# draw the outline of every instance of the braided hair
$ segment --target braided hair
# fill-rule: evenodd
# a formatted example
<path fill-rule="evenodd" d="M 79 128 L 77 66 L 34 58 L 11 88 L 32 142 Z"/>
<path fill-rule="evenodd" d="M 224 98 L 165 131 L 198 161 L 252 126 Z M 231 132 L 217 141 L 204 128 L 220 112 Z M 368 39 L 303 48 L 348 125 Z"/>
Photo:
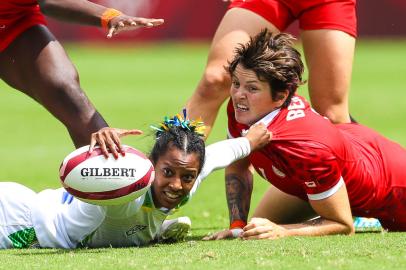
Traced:
<path fill-rule="evenodd" d="M 191 121 L 186 119 L 186 112 L 184 109 L 184 118 L 178 114 L 171 118 L 165 117 L 163 122 L 160 123 L 159 126 L 151 126 L 155 131 L 156 141 L 151 152 L 150 157 L 155 165 L 160 157 L 165 154 L 170 147 L 175 147 L 186 154 L 196 153 L 198 156 L 200 163 L 198 171 L 200 173 L 205 161 L 205 155 L 204 130 L 205 126 L 201 120 Z"/>

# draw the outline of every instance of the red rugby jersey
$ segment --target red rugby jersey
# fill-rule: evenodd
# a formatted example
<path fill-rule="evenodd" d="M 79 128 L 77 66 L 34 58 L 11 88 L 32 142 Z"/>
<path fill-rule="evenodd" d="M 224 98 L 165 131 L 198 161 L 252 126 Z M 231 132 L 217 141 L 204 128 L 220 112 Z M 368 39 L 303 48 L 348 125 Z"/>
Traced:
<path fill-rule="evenodd" d="M 0 24 L 8 24 L 10 20 L 11 21 L 17 20 L 19 17 L 27 12 L 40 10 L 39 9 L 39 8 L 37 0 L 1 0 L 0 3 Z"/>
<path fill-rule="evenodd" d="M 370 129 L 357 124 L 334 125 L 327 119 L 321 116 L 311 108 L 306 100 L 299 96 L 294 96 L 288 107 L 270 113 L 259 121 L 265 124 L 273 134 L 273 139 L 266 147 L 250 154 L 250 161 L 260 175 L 279 189 L 287 193 L 305 199 L 319 200 L 330 196 L 335 193 L 345 181 L 351 205 L 354 215 L 367 215 L 372 210 L 377 210 L 382 207 L 391 185 L 390 177 L 387 172 L 386 159 L 382 157 L 381 145 L 375 141 L 393 144 Z M 229 136 L 234 137 L 240 137 L 248 127 L 237 122 L 234 116 L 234 110 L 231 99 L 227 107 Z"/>

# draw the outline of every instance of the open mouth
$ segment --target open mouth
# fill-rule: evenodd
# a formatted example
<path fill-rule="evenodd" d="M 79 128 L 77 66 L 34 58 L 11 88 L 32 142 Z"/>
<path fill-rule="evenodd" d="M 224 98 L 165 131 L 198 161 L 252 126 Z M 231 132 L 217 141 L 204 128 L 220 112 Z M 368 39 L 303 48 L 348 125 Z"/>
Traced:
<path fill-rule="evenodd" d="M 236 110 L 244 112 L 249 111 L 249 107 L 245 105 L 241 104 L 238 104 L 238 102 L 235 106 Z"/>
<path fill-rule="evenodd" d="M 162 192 L 166 195 L 165 196 L 171 200 L 179 200 L 177 199 L 181 198 L 182 195 L 180 194 L 170 192 L 166 191 Z"/>

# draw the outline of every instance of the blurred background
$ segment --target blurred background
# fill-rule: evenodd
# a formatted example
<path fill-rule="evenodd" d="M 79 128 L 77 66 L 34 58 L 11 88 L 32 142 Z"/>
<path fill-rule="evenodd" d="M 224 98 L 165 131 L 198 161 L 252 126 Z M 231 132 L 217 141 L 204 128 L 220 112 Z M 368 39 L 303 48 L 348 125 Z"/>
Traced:
<path fill-rule="evenodd" d="M 132 15 L 142 17 L 165 18 L 165 25 L 151 31 L 140 30 L 129 34 L 121 35 L 117 39 L 137 42 L 143 40 L 210 40 L 214 33 L 216 28 L 225 12 L 228 4 L 220 0 L 206 0 L 204 1 L 192 0 L 94 0 L 96 2 L 109 7 L 113 7 Z M 357 0 L 358 29 L 360 37 L 400 37 L 406 35 L 406 0 Z M 93 28 L 79 27 L 51 21 L 50 26 L 56 36 L 62 40 L 79 41 L 105 41 L 104 35 L 100 35 L 100 30 Z M 298 34 L 298 28 L 296 23 L 290 27 L 288 31 L 294 34 Z"/>
<path fill-rule="evenodd" d="M 220 0 L 207 0 L 203 1 L 191 0 L 93 0 L 97 3 L 124 11 L 128 14 L 140 17 L 144 17 L 165 18 L 165 25 L 151 31 L 145 31 L 141 30 L 127 34 L 121 35 L 117 39 L 124 41 L 132 41 L 136 42 L 140 41 L 161 40 L 210 40 L 215 32 L 217 26 L 225 12 L 228 4 Z M 406 0 L 357 0 L 358 16 L 358 28 L 360 37 L 373 37 L 377 38 L 386 37 L 401 37 L 406 35 Z M 50 26 L 58 38 L 62 40 L 77 41 L 105 41 L 104 35 L 99 34 L 101 30 L 88 27 L 79 27 L 57 22 L 50 20 Z M 287 30 L 293 34 L 298 34 L 298 29 L 297 24 L 294 24 Z"/>
<path fill-rule="evenodd" d="M 105 39 L 106 33 L 100 29 L 63 23 L 49 19 L 49 27 L 62 44 L 79 72 L 82 88 L 111 126 L 126 128 L 138 128 L 145 131 L 145 135 L 133 138 L 125 138 L 124 142 L 148 153 L 153 143 L 153 135 L 149 126 L 162 120 L 165 115 L 178 113 L 194 90 L 203 72 L 211 39 L 228 5 L 221 0 L 101 0 L 96 2 L 119 9 L 130 15 L 165 19 L 165 24 L 156 28 L 140 30 L 136 32 L 117 36 L 110 40 Z M 359 37 L 356 48 L 350 96 L 351 113 L 361 123 L 406 146 L 406 37 L 406 0 L 358 0 L 358 21 Z M 38 190 L 48 187 L 59 187 L 58 170 L 61 161 L 74 147 L 64 127 L 39 105 L 26 96 L 8 86 L 0 80 L 0 181 L 18 181 Z M 219 224 L 226 224 L 223 171 L 213 175 L 198 196 L 205 197 L 201 202 L 207 202 L 205 215 L 221 206 L 218 218 Z M 217 141 L 226 137 L 226 118 L 223 107 L 208 142 Z M 261 194 L 268 184 L 260 179 L 254 188 Z M 298 29 L 295 23 L 287 30 L 297 36 Z M 299 94 L 307 96 L 307 89 L 305 84 L 299 90 Z M 190 215 L 201 215 L 200 210 L 190 211 Z M 253 205 L 259 199 L 259 195 L 253 197 Z M 300 39 L 296 47 L 301 50 Z M 212 194 L 220 194 L 213 198 Z"/>

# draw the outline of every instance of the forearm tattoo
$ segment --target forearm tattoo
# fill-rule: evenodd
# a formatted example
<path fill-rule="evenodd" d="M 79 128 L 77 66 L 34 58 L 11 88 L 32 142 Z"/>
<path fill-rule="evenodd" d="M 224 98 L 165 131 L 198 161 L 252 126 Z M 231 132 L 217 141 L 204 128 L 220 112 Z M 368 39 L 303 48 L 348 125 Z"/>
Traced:
<path fill-rule="evenodd" d="M 253 177 L 251 173 L 247 173 L 246 175 L 227 174 L 225 179 L 226 181 L 226 194 L 229 211 L 230 223 L 235 220 L 240 220 L 247 221 L 250 206 L 250 202 L 253 185 Z"/>

